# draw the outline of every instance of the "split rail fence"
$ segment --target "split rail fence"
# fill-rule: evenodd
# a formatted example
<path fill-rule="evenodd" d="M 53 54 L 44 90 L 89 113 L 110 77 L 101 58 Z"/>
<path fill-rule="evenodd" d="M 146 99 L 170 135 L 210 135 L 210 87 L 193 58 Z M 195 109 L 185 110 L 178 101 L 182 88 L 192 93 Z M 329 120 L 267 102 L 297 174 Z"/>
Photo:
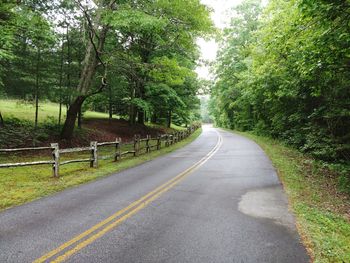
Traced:
<path fill-rule="evenodd" d="M 135 135 L 133 141 L 124 143 L 122 142 L 121 137 L 112 142 L 100 142 L 94 141 L 90 142 L 90 146 L 84 147 L 60 149 L 58 143 L 53 143 L 48 147 L 19 148 L 17 149 L 0 149 L 0 153 L 11 153 L 35 151 L 45 151 L 52 150 L 52 159 L 50 160 L 15 163 L 0 163 L 0 168 L 5 168 L 29 166 L 40 165 L 51 165 L 52 167 L 54 177 L 59 177 L 59 171 L 61 166 L 73 163 L 79 163 L 86 162 L 90 163 L 90 167 L 97 168 L 98 166 L 98 160 L 113 159 L 118 162 L 122 157 L 130 154 L 135 157 L 145 153 L 149 153 L 154 150 L 161 150 L 163 141 L 163 146 L 167 147 L 182 140 L 190 135 L 201 126 L 199 125 L 193 125 L 185 130 L 176 132 L 171 134 L 164 134 L 153 138 L 149 135 L 142 139 L 139 135 Z M 61 161 L 62 154 L 73 153 L 80 153 L 82 152 L 90 152 L 90 158 L 84 158 Z M 114 153 L 111 155 L 103 155 L 99 154 L 98 148 L 105 146 L 114 146 Z M 126 146 L 126 150 L 122 151 L 122 146 Z"/>

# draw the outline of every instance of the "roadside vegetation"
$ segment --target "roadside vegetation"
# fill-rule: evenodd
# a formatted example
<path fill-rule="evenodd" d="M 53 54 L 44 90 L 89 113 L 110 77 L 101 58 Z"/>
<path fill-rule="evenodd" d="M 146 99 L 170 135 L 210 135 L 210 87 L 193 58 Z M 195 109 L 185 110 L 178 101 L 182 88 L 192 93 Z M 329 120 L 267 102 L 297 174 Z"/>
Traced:
<path fill-rule="evenodd" d="M 218 77 L 212 89 L 210 112 L 218 126 L 236 130 L 249 131 L 279 139 L 319 160 L 336 166 L 350 174 L 350 102 L 350 81 L 349 66 L 350 58 L 349 47 L 350 43 L 349 24 L 350 7 L 348 1 L 272 0 L 265 7 L 257 0 L 247 0 L 235 8 L 231 23 L 224 31 L 218 56 L 214 69 Z M 350 186 L 350 178 L 343 176 L 339 180 Z"/>
<path fill-rule="evenodd" d="M 315 159 L 292 148 L 277 140 L 247 132 L 234 132 L 247 137 L 259 144 L 272 161 L 273 165 L 277 170 L 280 179 L 288 196 L 290 208 L 294 213 L 296 217 L 298 229 L 307 248 L 314 262 L 348 262 L 350 258 L 350 192 L 346 185 L 339 181 L 339 177 L 347 176 L 338 165 L 331 165 Z"/>

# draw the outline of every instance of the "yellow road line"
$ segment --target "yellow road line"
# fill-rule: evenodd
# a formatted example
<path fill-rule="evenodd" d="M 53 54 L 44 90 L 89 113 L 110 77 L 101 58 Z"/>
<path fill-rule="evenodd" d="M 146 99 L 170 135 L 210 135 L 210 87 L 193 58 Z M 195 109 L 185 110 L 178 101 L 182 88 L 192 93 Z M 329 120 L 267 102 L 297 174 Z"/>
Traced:
<path fill-rule="evenodd" d="M 125 208 L 118 211 L 114 214 L 82 233 L 55 249 L 51 251 L 34 261 L 34 263 L 39 263 L 44 262 L 62 251 L 100 228 L 104 226 L 129 210 L 129 212 L 99 231 L 80 243 L 77 244 L 74 248 L 69 250 L 62 255 L 58 257 L 51 262 L 62 262 L 70 256 L 88 245 L 106 233 L 113 228 L 117 226 L 124 221 L 145 207 L 150 203 L 159 197 L 159 196 L 173 187 L 181 181 L 188 175 L 203 164 L 217 152 L 222 143 L 222 138 L 218 133 L 219 139 L 216 145 L 208 154 L 195 164 L 186 170 L 167 182 L 158 187 L 138 200 L 134 202 Z"/>
<path fill-rule="evenodd" d="M 119 216 L 129 210 L 136 206 L 140 203 L 147 199 L 149 197 L 156 193 L 173 181 L 175 181 L 180 176 L 176 176 L 171 180 L 163 184 L 154 190 L 150 192 L 138 200 L 132 203 L 128 206 L 118 211 L 109 217 L 82 233 L 78 235 L 69 241 L 63 244 L 57 248 L 44 255 L 38 259 L 33 262 L 34 263 L 40 263 L 44 262 L 51 257 L 73 244 L 87 236 L 96 230 L 100 228 Z"/>

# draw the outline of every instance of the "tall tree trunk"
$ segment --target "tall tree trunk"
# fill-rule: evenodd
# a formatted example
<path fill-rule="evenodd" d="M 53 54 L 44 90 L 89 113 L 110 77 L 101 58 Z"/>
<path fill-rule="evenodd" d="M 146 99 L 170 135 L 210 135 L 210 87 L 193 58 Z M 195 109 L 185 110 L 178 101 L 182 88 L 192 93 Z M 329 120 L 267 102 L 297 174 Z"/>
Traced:
<path fill-rule="evenodd" d="M 129 123 L 130 125 L 134 125 L 136 122 L 135 106 L 134 105 L 130 105 L 129 108 Z"/>
<path fill-rule="evenodd" d="M 81 106 L 84 101 L 87 97 L 91 95 L 89 93 L 93 79 L 95 75 L 99 57 L 102 53 L 107 33 L 109 29 L 107 25 L 103 25 L 97 38 L 98 42 L 96 46 L 93 42 L 95 38 L 90 31 L 92 40 L 88 43 L 84 59 L 82 70 L 77 88 L 77 91 L 79 95 L 74 98 L 67 112 L 65 123 L 61 132 L 61 139 L 71 139 L 74 129 L 76 119 Z M 100 16 L 98 16 L 96 22 L 98 26 L 100 23 Z"/>
<path fill-rule="evenodd" d="M 3 128 L 5 126 L 3 118 L 1 112 L 0 113 L 0 128 Z"/>
<path fill-rule="evenodd" d="M 140 124 L 144 125 L 145 113 L 141 108 L 139 111 L 138 109 L 137 116 L 138 124 Z"/>
<path fill-rule="evenodd" d="M 108 90 L 109 92 L 109 110 L 108 108 L 109 114 L 109 123 L 111 123 L 113 115 L 113 111 L 112 106 L 113 106 L 112 101 L 112 89 L 110 85 Z"/>
<path fill-rule="evenodd" d="M 62 112 L 63 94 L 62 95 L 63 91 L 62 89 L 63 81 L 63 73 L 64 55 L 64 38 L 63 36 L 62 42 L 61 53 L 60 70 L 59 88 L 59 112 L 58 121 L 58 125 L 61 125 Z"/>
<path fill-rule="evenodd" d="M 67 89 L 70 91 L 71 87 L 71 61 L 72 63 L 71 54 L 71 48 L 69 36 L 69 25 L 67 24 L 66 36 L 67 48 Z M 69 92 L 70 95 L 71 92 Z"/>
<path fill-rule="evenodd" d="M 155 113 L 153 113 L 151 118 L 151 122 L 153 123 L 157 123 L 157 114 Z"/>
<path fill-rule="evenodd" d="M 40 59 L 41 55 L 40 48 L 38 48 L 37 51 L 36 76 L 35 93 L 35 129 L 37 128 L 38 124 L 38 119 L 39 101 L 39 81 Z"/>
<path fill-rule="evenodd" d="M 140 124 L 144 125 L 145 116 L 145 112 L 144 110 L 139 108 L 137 112 L 137 118 L 138 124 Z M 143 83 L 139 83 L 138 86 L 139 90 L 138 93 L 140 94 L 138 94 L 140 99 L 144 99 L 145 96 L 144 85 Z"/>
<path fill-rule="evenodd" d="M 86 98 L 85 96 L 78 96 L 71 104 L 67 112 L 67 116 L 61 134 L 61 138 L 66 139 L 71 139 L 73 134 L 74 129 L 76 120 L 79 110 L 80 110 L 82 105 Z"/>
<path fill-rule="evenodd" d="M 129 124 L 131 125 L 135 124 L 136 117 L 135 110 L 135 106 L 131 103 L 130 102 L 129 109 Z M 135 97 L 135 89 L 133 86 L 130 93 L 131 100 L 133 100 Z"/>
<path fill-rule="evenodd" d="M 167 127 L 170 128 L 171 127 L 172 117 L 172 113 L 170 109 L 168 112 L 167 125 Z"/>
<path fill-rule="evenodd" d="M 58 124 L 60 126 L 61 125 L 62 111 L 62 95 L 60 95 L 59 108 Z"/>
<path fill-rule="evenodd" d="M 81 106 L 83 105 L 81 105 L 78 112 L 78 128 L 81 129 L 82 127 L 82 107 Z"/>

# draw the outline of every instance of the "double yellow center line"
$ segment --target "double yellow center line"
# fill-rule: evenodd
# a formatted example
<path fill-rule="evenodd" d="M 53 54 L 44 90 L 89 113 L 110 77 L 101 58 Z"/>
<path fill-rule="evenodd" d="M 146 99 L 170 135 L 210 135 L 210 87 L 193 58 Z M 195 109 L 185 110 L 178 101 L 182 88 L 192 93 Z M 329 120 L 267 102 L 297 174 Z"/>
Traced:
<path fill-rule="evenodd" d="M 69 257 L 101 237 L 108 232 L 139 211 L 180 182 L 187 176 L 206 162 L 218 151 L 222 143 L 222 138 L 218 132 L 218 141 L 214 148 L 203 158 L 192 166 L 176 176 L 139 199 L 128 206 L 118 211 L 109 217 L 68 241 L 34 261 L 34 263 L 40 263 L 48 261 L 57 263 L 62 262 L 69 258 Z M 52 259 L 53 257 L 57 258 Z"/>

